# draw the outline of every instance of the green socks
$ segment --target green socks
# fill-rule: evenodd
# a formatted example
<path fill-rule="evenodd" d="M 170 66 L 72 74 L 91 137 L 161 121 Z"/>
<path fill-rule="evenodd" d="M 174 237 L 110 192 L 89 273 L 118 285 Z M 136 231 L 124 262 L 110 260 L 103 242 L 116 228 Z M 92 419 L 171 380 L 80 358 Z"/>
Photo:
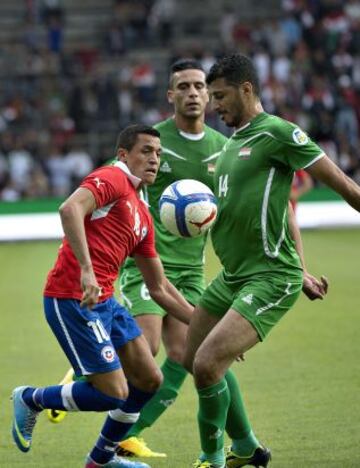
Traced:
<path fill-rule="evenodd" d="M 173 404 L 184 381 L 187 375 L 187 370 L 179 364 L 167 358 L 164 362 L 161 369 L 163 373 L 164 379 L 160 388 L 148 403 L 142 409 L 138 420 L 132 427 L 127 435 L 127 438 L 135 436 L 136 437 L 146 428 L 151 426 L 169 406 Z"/>
<path fill-rule="evenodd" d="M 199 403 L 198 421 L 199 427 L 202 450 L 205 458 L 214 465 L 223 466 L 225 461 L 223 448 L 224 444 L 224 432 L 227 414 L 230 401 L 230 396 L 226 380 L 223 378 L 217 383 L 211 386 L 202 389 L 198 389 Z"/>
<path fill-rule="evenodd" d="M 225 375 L 230 395 L 230 402 L 226 424 L 226 432 L 232 440 L 232 449 L 237 455 L 245 456 L 252 455 L 255 449 L 261 445 L 252 431 L 250 423 L 248 419 L 238 383 L 234 373 L 229 369 Z"/>

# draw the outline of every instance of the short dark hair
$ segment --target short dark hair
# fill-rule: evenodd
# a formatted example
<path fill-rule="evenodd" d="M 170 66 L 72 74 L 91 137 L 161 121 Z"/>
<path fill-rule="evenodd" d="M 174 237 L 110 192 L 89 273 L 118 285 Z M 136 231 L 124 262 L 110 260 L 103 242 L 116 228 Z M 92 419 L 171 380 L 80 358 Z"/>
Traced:
<path fill-rule="evenodd" d="M 173 86 L 173 75 L 177 72 L 185 70 L 196 69 L 194 70 L 199 70 L 205 73 L 205 72 L 201 64 L 197 60 L 190 58 L 183 58 L 174 62 L 170 67 L 169 87 L 172 88 Z"/>
<path fill-rule="evenodd" d="M 211 68 L 208 74 L 206 81 L 208 85 L 217 79 L 224 78 L 229 85 L 239 85 L 247 81 L 252 84 L 255 93 L 258 97 L 260 93 L 260 86 L 258 74 L 254 64 L 249 57 L 241 54 L 232 54 L 223 57 L 216 62 Z"/>
<path fill-rule="evenodd" d="M 160 134 L 158 130 L 150 126 L 142 124 L 133 124 L 135 125 L 130 125 L 124 128 L 119 134 L 117 139 L 116 148 L 116 152 L 121 148 L 128 150 L 126 151 L 131 151 L 135 144 L 136 144 L 137 140 L 139 134 L 145 134 L 160 138 Z"/>

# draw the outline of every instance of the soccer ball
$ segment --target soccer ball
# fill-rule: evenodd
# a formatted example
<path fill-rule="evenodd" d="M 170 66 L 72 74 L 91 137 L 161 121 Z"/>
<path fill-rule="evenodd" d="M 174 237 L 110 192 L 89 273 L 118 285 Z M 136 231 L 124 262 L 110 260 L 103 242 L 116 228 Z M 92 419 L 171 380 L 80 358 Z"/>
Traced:
<path fill-rule="evenodd" d="M 216 198 L 208 186 L 198 181 L 190 179 L 184 179 L 175 182 L 168 186 L 162 194 L 159 201 L 160 219 L 165 228 L 173 234 L 179 237 L 197 237 L 205 234 L 213 224 L 216 218 L 217 212 Z"/>

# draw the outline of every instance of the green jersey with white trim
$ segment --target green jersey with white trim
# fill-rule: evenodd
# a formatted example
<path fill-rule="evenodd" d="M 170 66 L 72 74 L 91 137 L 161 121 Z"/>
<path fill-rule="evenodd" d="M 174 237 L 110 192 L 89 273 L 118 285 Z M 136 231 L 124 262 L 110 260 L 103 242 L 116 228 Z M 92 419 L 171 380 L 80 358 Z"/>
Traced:
<path fill-rule="evenodd" d="M 158 206 L 160 197 L 165 188 L 175 181 L 182 179 L 195 179 L 207 185 L 213 190 L 214 172 L 216 160 L 227 140 L 225 136 L 213 129 L 205 125 L 203 134 L 193 136 L 180 131 L 176 126 L 173 117 L 159 123 L 154 126 L 160 133 L 161 146 L 162 150 L 159 171 L 155 183 L 147 188 L 148 201 L 150 205 L 150 211 L 153 217 L 156 231 L 156 247 L 163 264 L 188 268 L 198 268 L 203 266 L 203 253 L 207 236 L 193 238 L 179 238 L 169 233 L 161 223 Z"/>
<path fill-rule="evenodd" d="M 294 171 L 309 166 L 324 155 L 323 151 L 297 126 L 283 119 L 263 112 L 258 115 L 247 124 L 236 131 L 228 141 L 217 161 L 215 175 L 215 194 L 218 198 L 218 216 L 211 233 L 215 251 L 223 266 L 228 279 L 237 279 L 273 271 L 282 272 L 286 274 L 300 274 L 301 264 L 289 231 L 288 220 L 288 202 Z"/>
<path fill-rule="evenodd" d="M 168 267 L 179 267 L 187 269 L 198 269 L 203 267 L 203 258 L 206 236 L 194 238 L 178 238 L 167 231 L 160 221 L 159 208 L 159 199 L 164 190 L 172 183 L 180 179 L 195 179 L 205 184 L 213 190 L 214 186 L 214 173 L 216 160 L 227 140 L 224 135 L 205 125 L 203 134 L 197 135 L 186 134 L 178 129 L 173 118 L 170 118 L 153 126 L 160 132 L 161 146 L 162 150 L 159 171 L 155 183 L 145 189 L 145 197 L 149 204 L 149 208 L 154 221 L 156 236 L 156 249 L 164 265 Z M 134 265 L 134 261 L 129 258 L 125 264 L 125 268 Z"/>

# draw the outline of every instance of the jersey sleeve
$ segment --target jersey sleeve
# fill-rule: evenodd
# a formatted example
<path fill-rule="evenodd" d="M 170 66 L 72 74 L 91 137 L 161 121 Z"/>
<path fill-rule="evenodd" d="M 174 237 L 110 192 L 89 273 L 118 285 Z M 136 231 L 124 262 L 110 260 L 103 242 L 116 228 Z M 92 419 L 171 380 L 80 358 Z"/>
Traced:
<path fill-rule="evenodd" d="M 278 125 L 272 131 L 279 145 L 279 150 L 275 152 L 272 158 L 278 162 L 287 166 L 296 171 L 300 169 L 304 169 L 310 166 L 325 155 L 324 151 L 314 142 L 309 137 L 301 128 L 287 121 L 283 121 Z"/>
<path fill-rule="evenodd" d="M 149 215 L 149 227 L 148 231 L 146 235 L 142 240 L 135 248 L 131 254 L 132 257 L 135 254 L 145 257 L 150 258 L 158 256 L 155 246 L 155 234 L 153 222 Z"/>
<path fill-rule="evenodd" d="M 111 166 L 106 166 L 98 169 L 87 176 L 80 185 L 80 187 L 89 189 L 93 194 L 96 202 L 97 208 L 107 205 L 123 196 L 126 188 L 125 182 L 126 178 L 120 171 L 116 170 Z"/>

